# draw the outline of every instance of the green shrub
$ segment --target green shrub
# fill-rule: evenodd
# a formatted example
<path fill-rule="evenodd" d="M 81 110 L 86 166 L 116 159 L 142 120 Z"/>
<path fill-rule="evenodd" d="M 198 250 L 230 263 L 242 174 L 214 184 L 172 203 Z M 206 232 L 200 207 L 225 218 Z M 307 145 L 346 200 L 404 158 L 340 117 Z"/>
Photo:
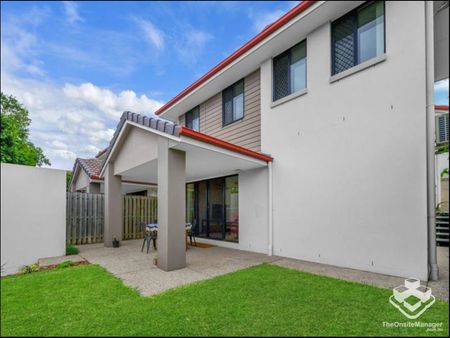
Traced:
<path fill-rule="evenodd" d="M 22 273 L 24 274 L 28 274 L 30 273 L 39 271 L 39 265 L 36 263 L 35 263 L 31 265 L 25 265 L 21 270 Z"/>
<path fill-rule="evenodd" d="M 74 263 L 71 261 L 65 261 L 61 263 L 59 263 L 56 267 L 56 269 L 62 269 L 74 266 Z"/>
<path fill-rule="evenodd" d="M 71 244 L 67 244 L 66 247 L 66 255 L 75 255 L 79 253 L 79 249 L 75 246 Z"/>

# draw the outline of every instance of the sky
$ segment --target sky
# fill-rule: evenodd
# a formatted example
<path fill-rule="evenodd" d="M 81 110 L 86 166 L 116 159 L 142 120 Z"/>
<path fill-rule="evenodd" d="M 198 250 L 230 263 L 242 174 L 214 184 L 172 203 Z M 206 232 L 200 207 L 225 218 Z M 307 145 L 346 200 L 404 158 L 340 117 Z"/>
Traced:
<path fill-rule="evenodd" d="M 30 137 L 33 143 L 42 148 L 54 168 L 71 169 L 76 157 L 89 158 L 107 146 L 123 111 L 129 110 L 141 113 L 153 112 L 170 99 L 295 5 L 296 1 L 230 2 L 76 2 L 72 1 L 54 2 L 9 2 L 1 1 L 1 89 L 4 94 L 13 95 L 29 110 L 31 120 Z M 436 104 L 448 104 L 448 80 L 435 84 Z"/>

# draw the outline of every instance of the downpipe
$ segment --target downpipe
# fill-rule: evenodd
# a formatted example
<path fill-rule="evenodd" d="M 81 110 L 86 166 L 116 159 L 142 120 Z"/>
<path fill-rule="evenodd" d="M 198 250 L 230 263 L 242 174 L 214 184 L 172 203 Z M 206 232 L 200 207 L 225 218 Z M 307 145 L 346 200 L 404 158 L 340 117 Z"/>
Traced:
<path fill-rule="evenodd" d="M 429 280 L 438 280 L 439 276 L 439 271 L 437 263 L 436 240 L 436 203 L 435 180 L 435 119 L 434 96 L 434 24 L 433 1 L 425 1 L 425 16 L 426 50 L 426 134 L 427 166 L 427 199 L 428 243 L 428 264 Z"/>
<path fill-rule="evenodd" d="M 268 255 L 271 256 L 273 255 L 273 175 L 272 162 L 268 162 L 268 233 L 268 243 L 269 241 L 268 248 Z"/>

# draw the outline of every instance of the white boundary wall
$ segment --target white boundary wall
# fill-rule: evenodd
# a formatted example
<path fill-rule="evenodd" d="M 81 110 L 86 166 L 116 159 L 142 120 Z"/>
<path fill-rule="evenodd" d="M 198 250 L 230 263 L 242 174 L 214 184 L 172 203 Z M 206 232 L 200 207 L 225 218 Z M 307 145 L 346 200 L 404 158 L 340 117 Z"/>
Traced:
<path fill-rule="evenodd" d="M 66 206 L 65 171 L 1 163 L 1 253 L 2 275 L 11 274 L 19 271 L 22 266 L 34 263 L 40 258 L 65 255 Z"/>

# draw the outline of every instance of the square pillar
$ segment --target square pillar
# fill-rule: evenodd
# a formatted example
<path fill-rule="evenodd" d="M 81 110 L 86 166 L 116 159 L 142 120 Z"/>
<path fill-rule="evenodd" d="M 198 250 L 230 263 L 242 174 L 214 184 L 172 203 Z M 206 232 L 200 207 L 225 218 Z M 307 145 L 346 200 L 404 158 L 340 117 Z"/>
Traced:
<path fill-rule="evenodd" d="M 105 169 L 104 184 L 104 218 L 104 247 L 112 247 L 112 242 L 115 236 L 117 240 L 121 241 L 123 237 L 122 232 L 123 232 L 122 207 L 121 177 L 121 176 L 114 175 L 113 163 L 108 163 Z"/>
<path fill-rule="evenodd" d="M 92 183 L 89 183 L 88 189 L 88 193 L 96 194 L 100 194 L 100 183 L 96 183 L 95 181 L 95 183 L 91 182 Z"/>
<path fill-rule="evenodd" d="M 158 141 L 158 248 L 158 267 L 163 270 L 168 271 L 179 269 L 186 267 L 185 236 L 185 203 L 186 163 L 185 152 L 172 149 L 169 148 L 169 139 L 159 136 Z"/>

